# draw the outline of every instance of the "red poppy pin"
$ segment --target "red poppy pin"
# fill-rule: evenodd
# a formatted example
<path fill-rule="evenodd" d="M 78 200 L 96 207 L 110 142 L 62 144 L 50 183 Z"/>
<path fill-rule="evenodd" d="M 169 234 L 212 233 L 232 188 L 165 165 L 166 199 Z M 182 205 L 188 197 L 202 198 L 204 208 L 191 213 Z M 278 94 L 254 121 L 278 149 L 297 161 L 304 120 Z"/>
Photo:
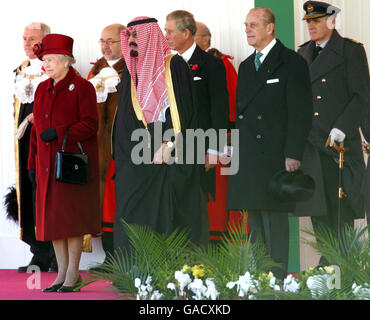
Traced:
<path fill-rule="evenodd" d="M 193 64 L 195 65 L 191 65 L 191 69 L 194 71 L 198 69 L 198 64 Z"/>

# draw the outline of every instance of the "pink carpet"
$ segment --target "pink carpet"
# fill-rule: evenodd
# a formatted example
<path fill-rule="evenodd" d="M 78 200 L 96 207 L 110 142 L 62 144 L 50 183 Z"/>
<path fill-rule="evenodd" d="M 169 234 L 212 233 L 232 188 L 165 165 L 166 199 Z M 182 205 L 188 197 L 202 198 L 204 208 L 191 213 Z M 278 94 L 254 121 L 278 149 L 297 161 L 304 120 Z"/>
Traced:
<path fill-rule="evenodd" d="M 42 289 L 50 286 L 56 277 L 56 273 L 40 272 L 38 280 L 34 274 L 26 273 L 18 273 L 17 270 L 0 270 L 0 300 L 115 300 L 119 298 L 118 294 L 112 292 L 110 288 L 110 283 L 106 281 L 97 281 L 81 289 L 81 292 L 67 293 L 43 293 Z M 85 283 L 91 279 L 91 275 L 86 272 L 80 272 L 83 280 Z M 41 288 L 37 288 L 39 283 Z"/>

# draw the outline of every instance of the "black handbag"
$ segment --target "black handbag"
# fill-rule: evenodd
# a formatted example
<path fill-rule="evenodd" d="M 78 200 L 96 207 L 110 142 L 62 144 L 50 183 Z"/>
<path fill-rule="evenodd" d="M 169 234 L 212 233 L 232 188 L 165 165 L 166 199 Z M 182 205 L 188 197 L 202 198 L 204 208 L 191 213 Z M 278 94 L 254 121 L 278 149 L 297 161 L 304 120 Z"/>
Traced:
<path fill-rule="evenodd" d="M 84 153 L 80 142 L 77 142 L 81 154 L 71 153 L 64 152 L 65 147 L 67 140 L 69 130 L 68 126 L 63 140 L 62 149 L 56 153 L 55 166 L 55 180 L 59 182 L 72 184 L 83 185 L 88 184 L 89 168 L 89 162 L 88 155 Z"/>

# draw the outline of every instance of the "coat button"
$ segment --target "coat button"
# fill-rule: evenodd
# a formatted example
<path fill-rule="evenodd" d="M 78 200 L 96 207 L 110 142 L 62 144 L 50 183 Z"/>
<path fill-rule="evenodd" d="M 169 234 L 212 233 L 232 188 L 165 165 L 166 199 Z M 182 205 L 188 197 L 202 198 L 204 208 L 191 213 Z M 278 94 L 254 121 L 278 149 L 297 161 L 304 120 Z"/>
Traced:
<path fill-rule="evenodd" d="M 317 113 L 316 111 L 314 114 L 315 117 L 318 117 L 319 115 L 318 111 Z"/>
<path fill-rule="evenodd" d="M 244 117 L 243 115 L 239 115 L 239 119 L 241 120 L 245 118 Z"/>
<path fill-rule="evenodd" d="M 258 115 L 257 118 L 258 120 L 262 120 L 263 116 L 262 118 L 262 115 Z"/>
<path fill-rule="evenodd" d="M 257 139 L 261 139 L 262 137 L 259 133 L 256 137 Z"/>
<path fill-rule="evenodd" d="M 50 116 L 47 114 L 46 113 L 45 118 L 48 118 Z"/>
<path fill-rule="evenodd" d="M 49 142 L 46 142 L 46 146 L 49 146 Z"/>
<path fill-rule="evenodd" d="M 317 96 L 317 100 L 321 100 L 323 98 L 321 96 Z"/>
<path fill-rule="evenodd" d="M 46 168 L 46 172 L 50 171 L 49 170 L 49 168 Z"/>
<path fill-rule="evenodd" d="M 322 78 L 321 82 L 322 80 L 322 83 L 326 83 L 327 82 L 326 78 Z"/>

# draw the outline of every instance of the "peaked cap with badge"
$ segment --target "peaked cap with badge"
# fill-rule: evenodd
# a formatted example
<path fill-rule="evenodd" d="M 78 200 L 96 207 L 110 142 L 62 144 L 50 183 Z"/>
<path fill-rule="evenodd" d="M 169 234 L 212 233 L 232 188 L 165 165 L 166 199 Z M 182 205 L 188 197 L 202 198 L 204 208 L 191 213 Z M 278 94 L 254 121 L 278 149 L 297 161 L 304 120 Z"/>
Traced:
<path fill-rule="evenodd" d="M 314 19 L 326 16 L 336 15 L 342 10 L 328 3 L 316 1 L 306 1 L 303 7 L 306 13 L 304 17 L 303 16 L 303 20 Z"/>

